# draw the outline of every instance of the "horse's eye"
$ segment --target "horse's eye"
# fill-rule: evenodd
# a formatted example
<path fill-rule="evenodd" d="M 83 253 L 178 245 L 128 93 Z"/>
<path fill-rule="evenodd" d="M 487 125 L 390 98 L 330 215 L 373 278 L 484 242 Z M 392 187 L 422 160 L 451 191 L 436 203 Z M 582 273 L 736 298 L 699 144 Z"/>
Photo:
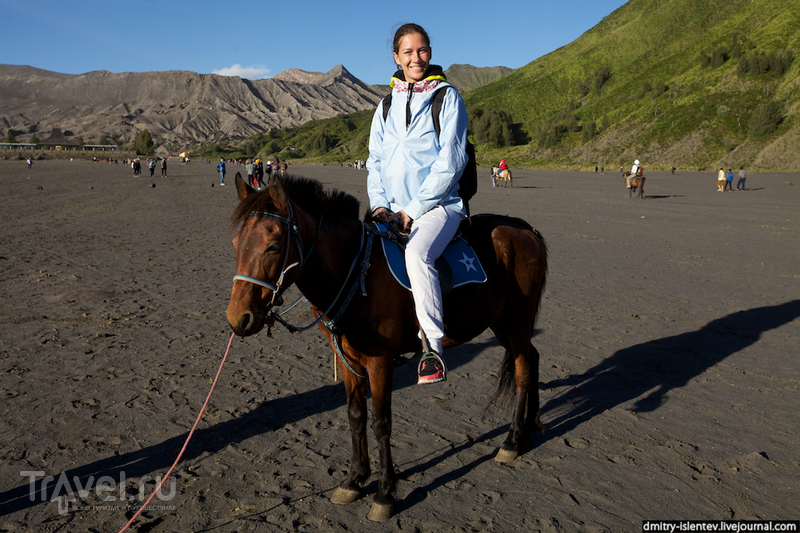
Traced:
<path fill-rule="evenodd" d="M 265 251 L 265 253 L 278 253 L 280 249 L 280 247 L 279 243 L 273 243 L 269 245 Z"/>

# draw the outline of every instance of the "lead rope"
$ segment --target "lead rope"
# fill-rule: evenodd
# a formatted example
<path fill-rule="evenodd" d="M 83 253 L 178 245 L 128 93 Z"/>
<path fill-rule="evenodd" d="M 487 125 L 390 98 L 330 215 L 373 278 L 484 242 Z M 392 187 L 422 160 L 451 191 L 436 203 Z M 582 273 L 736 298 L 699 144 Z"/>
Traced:
<path fill-rule="evenodd" d="M 185 451 L 192 436 L 204 413 L 221 373 L 223 367 L 226 361 L 235 333 L 231 335 L 224 355 L 207 397 L 193 426 L 190 431 L 183 446 L 174 462 L 168 471 L 159 483 L 155 490 L 147 500 L 137 511 L 129 521 L 118 533 L 122 533 L 129 528 L 129 527 L 144 510 L 161 488 L 179 462 L 182 456 Z"/>

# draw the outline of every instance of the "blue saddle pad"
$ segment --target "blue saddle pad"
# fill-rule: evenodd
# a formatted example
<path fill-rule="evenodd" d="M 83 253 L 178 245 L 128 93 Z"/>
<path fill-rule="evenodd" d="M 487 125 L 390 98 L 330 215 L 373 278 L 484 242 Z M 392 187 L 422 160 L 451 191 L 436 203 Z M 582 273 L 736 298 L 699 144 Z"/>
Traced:
<path fill-rule="evenodd" d="M 446 294 L 455 288 L 468 283 L 484 283 L 487 279 L 486 273 L 473 249 L 463 238 L 459 237 L 449 244 L 440 258 L 436 261 L 435 266 L 439 274 L 442 293 Z M 383 251 L 391 272 L 396 281 L 407 290 L 411 290 L 408 276 L 405 266 L 404 252 L 399 245 L 388 239 L 381 238 Z"/>

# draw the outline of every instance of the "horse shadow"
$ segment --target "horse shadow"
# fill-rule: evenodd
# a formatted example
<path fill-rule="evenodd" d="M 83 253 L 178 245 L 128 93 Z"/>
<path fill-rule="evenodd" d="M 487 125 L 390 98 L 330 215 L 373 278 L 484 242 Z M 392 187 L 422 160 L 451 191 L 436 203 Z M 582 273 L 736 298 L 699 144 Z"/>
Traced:
<path fill-rule="evenodd" d="M 651 200 L 660 199 L 679 198 L 683 198 L 686 196 L 684 195 L 654 195 L 652 196 L 648 196 L 645 198 Z"/>
<path fill-rule="evenodd" d="M 741 311 L 714 320 L 698 330 L 654 340 L 622 349 L 584 373 L 544 384 L 542 388 L 571 387 L 567 392 L 545 404 L 542 409 L 543 414 L 558 413 L 554 418 L 544 421 L 548 431 L 536 439 L 551 439 L 561 437 L 595 416 L 629 401 L 636 400 L 632 409 L 635 413 L 651 412 L 668 402 L 668 392 L 684 386 L 691 380 L 728 357 L 757 342 L 763 333 L 782 326 L 800 317 L 800 300 L 793 300 L 782 304 Z"/>
<path fill-rule="evenodd" d="M 782 326 L 800 317 L 800 300 L 793 300 L 780 305 L 763 307 L 737 312 L 712 321 L 698 330 L 651 341 L 620 350 L 585 373 L 543 384 L 543 388 L 566 386 L 574 387 L 570 391 L 547 403 L 542 407 L 543 419 L 550 412 L 561 413 L 551 420 L 542 420 L 548 428 L 544 434 L 537 433 L 532 444 L 523 452 L 529 452 L 536 446 L 548 440 L 560 437 L 607 410 L 637 398 L 633 412 L 653 412 L 668 401 L 667 393 L 682 386 L 729 356 L 757 342 L 763 333 Z M 493 458 L 493 451 L 415 488 L 401 501 L 397 502 L 397 513 L 423 501 L 430 492 L 445 485 Z M 473 439 L 466 438 L 463 443 L 435 454 L 427 461 L 402 472 L 401 477 L 405 478 L 416 472 L 421 472 L 476 444 L 499 437 L 508 431 L 509 423 Z"/>

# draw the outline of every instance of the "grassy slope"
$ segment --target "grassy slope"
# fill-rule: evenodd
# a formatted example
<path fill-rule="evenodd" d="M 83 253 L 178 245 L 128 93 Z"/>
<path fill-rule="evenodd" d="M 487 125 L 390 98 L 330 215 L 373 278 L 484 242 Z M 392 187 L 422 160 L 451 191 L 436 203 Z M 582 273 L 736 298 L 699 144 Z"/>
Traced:
<path fill-rule="evenodd" d="M 574 42 L 539 59 L 494 83 L 465 94 L 466 103 L 480 106 L 491 103 L 509 111 L 534 140 L 530 145 L 502 151 L 483 146 L 482 155 L 492 160 L 510 154 L 517 165 L 589 167 L 596 163 L 608 167 L 627 165 L 635 158 L 643 159 L 650 168 L 701 168 L 739 164 L 766 169 L 800 169 L 800 155 L 784 153 L 798 138 L 798 60 L 780 80 L 770 77 L 739 79 L 736 74 L 736 60 L 729 60 L 723 67 L 701 69 L 698 58 L 702 51 L 710 52 L 719 46 L 730 46 L 734 33 L 742 36 L 758 50 L 800 49 L 800 11 L 788 0 L 730 0 L 711 2 L 688 0 L 631 0 Z M 607 118 L 612 126 L 583 147 L 580 133 L 573 133 L 554 149 L 540 150 L 535 139 L 537 127 L 576 100 L 581 104 L 575 114 L 580 123 Z M 776 98 L 785 104 L 786 117 L 777 134 L 763 141 L 747 138 L 747 122 L 754 106 L 768 98 Z M 577 85 L 603 65 L 610 67 L 611 76 L 600 91 L 594 90 L 581 99 Z M 667 92 L 655 98 L 641 93 L 644 80 L 655 86 L 659 80 L 667 84 Z M 723 104 L 731 111 L 723 116 L 718 111 Z"/>
<path fill-rule="evenodd" d="M 480 68 L 470 65 L 454 64 L 446 69 L 445 74 L 447 80 L 458 88 L 460 92 L 464 93 L 491 83 L 513 72 L 513 69 L 505 67 L 490 67 Z"/>

